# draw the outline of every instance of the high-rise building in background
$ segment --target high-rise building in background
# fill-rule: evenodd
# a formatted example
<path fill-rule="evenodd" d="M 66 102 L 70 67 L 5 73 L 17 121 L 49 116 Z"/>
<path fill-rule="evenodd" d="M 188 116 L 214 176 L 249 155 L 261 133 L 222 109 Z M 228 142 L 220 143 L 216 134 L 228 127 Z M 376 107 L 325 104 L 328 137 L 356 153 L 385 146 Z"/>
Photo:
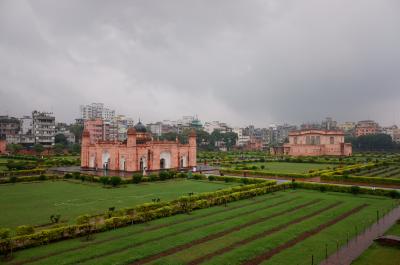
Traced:
<path fill-rule="evenodd" d="M 115 111 L 108 108 L 105 108 L 103 103 L 90 103 L 92 104 L 85 105 L 81 105 L 80 107 L 81 119 L 85 121 L 85 120 L 100 119 L 108 121 L 111 121 L 115 116 Z"/>
<path fill-rule="evenodd" d="M 355 136 L 357 137 L 365 135 L 371 135 L 379 133 L 380 129 L 378 123 L 372 120 L 364 120 L 358 122 L 355 127 Z"/>
<path fill-rule="evenodd" d="M 0 116 L 0 139 L 6 140 L 8 144 L 12 143 L 16 143 L 18 140 L 18 135 L 20 128 L 20 120 L 14 117 L 4 116 Z"/>
<path fill-rule="evenodd" d="M 35 144 L 41 144 L 45 146 L 49 146 L 54 145 L 55 139 L 55 118 L 52 113 L 45 112 L 33 111 L 32 113 L 32 117 L 33 133 Z"/>

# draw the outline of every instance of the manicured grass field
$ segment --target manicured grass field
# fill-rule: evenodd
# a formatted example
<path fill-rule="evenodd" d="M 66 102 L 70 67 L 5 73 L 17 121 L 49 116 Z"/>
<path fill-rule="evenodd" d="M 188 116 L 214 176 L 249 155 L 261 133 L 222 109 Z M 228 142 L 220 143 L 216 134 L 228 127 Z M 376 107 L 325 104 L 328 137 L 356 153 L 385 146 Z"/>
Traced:
<path fill-rule="evenodd" d="M 371 247 L 360 256 L 357 260 L 352 263 L 354 265 L 377 265 L 375 264 L 384 265 L 396 265 L 400 264 L 400 248 L 385 246 L 380 245 L 374 242 Z M 390 230 L 385 233 L 388 235 L 395 235 L 400 236 L 400 224 L 395 224 Z"/>
<path fill-rule="evenodd" d="M 77 216 L 88 213 L 92 214 L 97 213 L 102 213 L 110 207 L 115 207 L 117 209 L 147 202 L 151 202 L 153 198 L 159 198 L 163 201 L 174 199 L 182 195 L 187 195 L 190 191 L 194 193 L 212 191 L 227 187 L 235 184 L 231 184 L 220 182 L 212 182 L 189 180 L 170 180 L 172 181 L 145 183 L 128 185 L 117 188 L 103 188 L 101 184 L 93 183 L 84 183 L 68 181 L 48 181 L 44 182 L 8 184 L 0 185 L 0 227 L 14 227 L 25 224 L 34 225 L 45 224 L 50 222 L 49 217 L 53 214 L 61 214 L 61 219 L 70 222 L 74 222 Z"/>
<path fill-rule="evenodd" d="M 260 163 L 255 163 L 247 164 L 247 166 L 251 166 L 254 165 L 258 167 L 260 170 L 260 166 L 264 165 L 264 169 L 262 170 L 280 173 L 307 173 L 310 171 L 308 170 L 324 169 L 328 167 L 332 168 L 334 165 L 329 164 L 307 163 L 301 163 L 279 162 L 258 162 Z"/>
<path fill-rule="evenodd" d="M 251 199 L 230 203 L 227 207 L 221 206 L 195 211 L 189 215 L 183 214 L 155 220 L 145 224 L 135 225 L 95 235 L 95 239 L 91 241 L 76 239 L 60 242 L 16 252 L 12 261 L 7 263 L 30 264 L 190 264 L 278 264 L 285 265 L 302 264 L 306 265 L 311 264 L 311 255 L 314 255 L 314 264 L 318 264 L 325 256 L 325 243 L 328 247 L 328 255 L 335 251 L 337 242 L 341 245 L 345 244 L 348 233 L 352 238 L 355 234 L 355 225 L 359 232 L 374 221 L 377 210 L 384 211 L 392 207 L 393 202 L 390 198 L 372 196 L 302 190 L 287 190 L 261 196 Z"/>

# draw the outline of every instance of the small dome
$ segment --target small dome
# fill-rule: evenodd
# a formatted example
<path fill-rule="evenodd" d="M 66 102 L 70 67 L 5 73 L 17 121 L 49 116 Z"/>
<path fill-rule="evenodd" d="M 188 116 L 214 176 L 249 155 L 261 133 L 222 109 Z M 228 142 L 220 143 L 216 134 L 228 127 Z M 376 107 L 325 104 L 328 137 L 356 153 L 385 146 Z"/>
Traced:
<path fill-rule="evenodd" d="M 138 132 L 144 133 L 148 131 L 147 130 L 145 126 L 146 125 L 144 125 L 139 121 L 134 127 L 134 129 Z"/>

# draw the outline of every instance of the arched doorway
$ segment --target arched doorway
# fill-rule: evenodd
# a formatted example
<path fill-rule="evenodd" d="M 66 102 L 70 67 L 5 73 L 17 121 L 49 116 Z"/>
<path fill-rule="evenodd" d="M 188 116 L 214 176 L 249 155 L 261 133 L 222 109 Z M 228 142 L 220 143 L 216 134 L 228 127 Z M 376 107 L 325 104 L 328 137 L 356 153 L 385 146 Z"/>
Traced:
<path fill-rule="evenodd" d="M 187 157 L 186 156 L 182 156 L 180 159 L 180 168 L 186 168 L 187 166 Z"/>
<path fill-rule="evenodd" d="M 162 158 L 160 160 L 160 169 L 165 169 L 166 168 L 165 165 L 165 160 L 166 159 Z"/>
<path fill-rule="evenodd" d="M 102 155 L 102 163 L 103 169 L 108 170 L 110 162 L 110 155 L 108 151 L 104 151 Z"/>
<path fill-rule="evenodd" d="M 147 161 L 146 156 L 145 158 L 144 156 L 140 158 L 139 165 L 139 169 L 142 173 L 146 168 L 147 170 Z"/>
<path fill-rule="evenodd" d="M 119 164 L 119 170 L 122 171 L 126 171 L 125 161 L 125 157 L 123 156 L 121 156 Z"/>
<path fill-rule="evenodd" d="M 171 168 L 171 156 L 170 152 L 162 152 L 160 155 L 160 169 L 167 169 Z"/>
<path fill-rule="evenodd" d="M 89 159 L 89 168 L 95 168 L 95 155 L 92 154 Z"/>

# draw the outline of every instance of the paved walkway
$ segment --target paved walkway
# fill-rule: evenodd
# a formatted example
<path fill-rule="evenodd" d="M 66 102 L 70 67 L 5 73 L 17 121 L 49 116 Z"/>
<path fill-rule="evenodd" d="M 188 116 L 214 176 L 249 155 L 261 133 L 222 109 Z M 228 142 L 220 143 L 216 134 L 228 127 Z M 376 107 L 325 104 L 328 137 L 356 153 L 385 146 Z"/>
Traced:
<path fill-rule="evenodd" d="M 350 241 L 349 240 L 349 244 L 344 246 L 337 252 L 328 257 L 328 259 L 320 263 L 320 265 L 345 265 L 349 264 L 363 253 L 373 242 L 376 237 L 380 236 L 386 232 L 396 221 L 400 219 L 400 205 L 382 218 L 376 223 L 355 238 Z"/>

